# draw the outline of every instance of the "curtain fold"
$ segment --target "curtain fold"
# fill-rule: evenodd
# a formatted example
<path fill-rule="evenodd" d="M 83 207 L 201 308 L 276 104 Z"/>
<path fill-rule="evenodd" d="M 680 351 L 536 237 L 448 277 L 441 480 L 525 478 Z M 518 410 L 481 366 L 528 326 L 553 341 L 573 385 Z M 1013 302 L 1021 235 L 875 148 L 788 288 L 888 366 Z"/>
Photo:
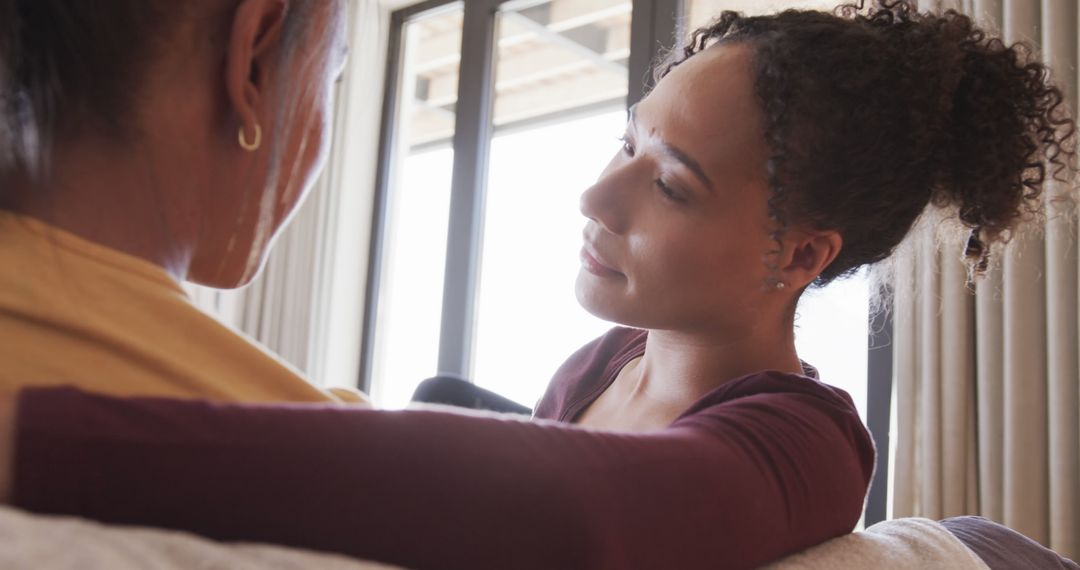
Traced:
<path fill-rule="evenodd" d="M 1070 182 L 1052 182 L 1046 186 L 1046 219 L 1017 232 L 1003 250 L 1001 263 L 971 288 L 960 258 L 963 244 L 940 237 L 942 226 L 928 215 L 902 249 L 894 270 L 895 379 L 898 425 L 893 515 L 936 518 L 975 513 L 1003 523 L 1072 559 L 1080 556 L 1080 360 L 1077 225 L 1075 204 L 1061 199 L 1075 186 Z M 1071 111 L 1077 108 L 1078 15 L 1075 0 L 921 0 L 921 10 L 959 9 L 967 12 L 984 27 L 1000 31 L 1006 43 L 1021 41 L 1031 44 L 1050 67 Z"/>
<path fill-rule="evenodd" d="M 1048 418 L 1050 533 L 1050 544 L 1070 544 L 1072 557 L 1077 558 L 1080 551 L 1080 419 L 1080 318 L 1079 286 L 1080 264 L 1077 243 L 1077 225 L 1072 217 L 1073 209 L 1067 202 L 1056 198 L 1069 192 L 1069 184 L 1054 183 L 1051 188 L 1046 234 L 1047 282 L 1048 318 L 1047 352 L 1049 401 Z M 1042 21 L 1045 58 L 1068 101 L 1076 102 L 1078 97 L 1077 80 L 1079 11 L 1075 0 L 1047 0 L 1043 6 Z"/>

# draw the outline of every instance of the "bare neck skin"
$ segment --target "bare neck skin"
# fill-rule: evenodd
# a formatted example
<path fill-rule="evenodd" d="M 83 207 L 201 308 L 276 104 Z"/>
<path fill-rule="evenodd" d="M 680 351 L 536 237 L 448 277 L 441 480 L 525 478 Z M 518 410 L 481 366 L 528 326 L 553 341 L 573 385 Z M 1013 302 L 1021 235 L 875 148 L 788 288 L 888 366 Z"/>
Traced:
<path fill-rule="evenodd" d="M 124 112 L 124 137 L 111 136 L 92 123 L 55 133 L 43 179 L 33 180 L 19 174 L 0 176 L 0 185 L 4 190 L 4 208 L 28 215 L 87 240 L 158 265 L 178 281 L 186 280 L 197 264 L 202 248 L 221 236 L 213 230 L 222 225 L 217 218 L 236 220 L 237 214 L 230 201 L 243 187 L 238 172 L 255 169 L 250 153 L 243 153 L 236 144 L 236 125 L 222 119 L 232 111 L 221 91 L 221 54 L 225 40 L 213 33 L 209 42 L 190 39 L 207 37 L 205 18 L 192 18 L 175 23 L 174 38 L 153 62 L 152 69 L 133 86 L 132 107 Z"/>
<path fill-rule="evenodd" d="M 221 146 L 236 139 L 221 136 L 215 121 L 224 111 L 212 83 L 204 79 L 214 76 L 207 45 L 194 42 L 176 42 L 176 47 L 155 64 L 155 71 L 144 80 L 126 120 L 133 127 L 121 141 L 87 127 L 79 134 L 58 134 L 50 153 L 46 177 L 39 182 L 18 176 L 11 180 L 0 180 L 7 195 L 14 198 L 4 206 L 91 241 L 160 266 L 178 281 L 186 280 L 204 228 L 207 209 L 219 205 L 206 203 L 211 188 L 232 188 L 229 169 L 222 158 L 233 148 Z"/>
<path fill-rule="evenodd" d="M 52 178 L 39 184 L 23 178 L 7 181 L 15 197 L 12 209 L 88 240 L 142 259 L 163 268 L 176 280 L 186 278 L 196 239 L 193 192 L 183 192 L 184 187 L 192 188 L 191 172 L 181 173 L 168 165 L 178 163 L 176 152 L 186 152 L 181 149 L 162 149 L 160 145 L 147 145 L 135 148 L 112 144 L 83 143 L 59 148 L 52 159 Z"/>
<path fill-rule="evenodd" d="M 665 428 L 698 399 L 726 383 L 746 375 L 766 370 L 803 374 L 803 368 L 794 348 L 793 315 L 777 327 L 757 326 L 747 334 L 737 339 L 723 338 L 714 335 L 658 330 L 650 330 L 644 355 L 624 368 L 610 387 L 582 415 L 577 423 L 589 427 L 627 431 L 652 431 Z"/>
<path fill-rule="evenodd" d="M 688 334 L 672 331 L 650 331 L 645 352 L 637 368 L 638 372 L 628 403 L 640 402 L 644 403 L 671 401 L 689 404 L 728 381 L 759 371 L 770 370 L 801 374 L 802 366 L 795 349 L 792 328 L 785 331 L 754 330 L 752 335 L 734 340 L 719 340 L 703 335 Z"/>

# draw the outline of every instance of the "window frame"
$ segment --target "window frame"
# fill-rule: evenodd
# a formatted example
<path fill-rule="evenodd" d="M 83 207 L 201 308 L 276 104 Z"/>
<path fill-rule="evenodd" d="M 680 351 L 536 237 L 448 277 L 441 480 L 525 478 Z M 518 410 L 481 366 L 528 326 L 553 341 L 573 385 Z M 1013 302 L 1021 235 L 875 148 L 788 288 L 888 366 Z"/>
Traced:
<path fill-rule="evenodd" d="M 391 14 L 384 95 L 372 219 L 357 386 L 366 392 L 371 389 L 376 327 L 390 189 L 394 168 L 402 74 L 403 36 L 404 26 L 415 18 L 460 3 L 464 8 L 455 129 L 452 142 L 454 151 L 437 373 L 469 379 L 475 339 L 483 223 L 491 140 L 497 15 L 501 9 L 537 3 L 537 0 L 428 0 L 396 10 Z M 868 341 L 867 400 L 867 424 L 878 450 L 877 463 L 866 506 L 865 521 L 866 527 L 888 518 L 889 436 L 893 383 L 892 317 L 889 309 L 872 316 Z M 682 0 L 632 0 L 629 72 L 628 107 L 640 101 L 652 86 L 651 68 L 675 37 L 684 37 L 686 3 Z"/>

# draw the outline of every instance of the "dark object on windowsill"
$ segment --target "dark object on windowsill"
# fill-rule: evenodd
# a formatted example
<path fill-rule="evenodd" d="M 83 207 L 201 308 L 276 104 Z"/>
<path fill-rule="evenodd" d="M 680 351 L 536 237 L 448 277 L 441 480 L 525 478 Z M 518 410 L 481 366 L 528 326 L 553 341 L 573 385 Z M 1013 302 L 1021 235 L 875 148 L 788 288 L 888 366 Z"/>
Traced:
<path fill-rule="evenodd" d="M 449 376 L 438 376 L 423 381 L 417 388 L 412 397 L 412 402 L 442 404 L 471 409 L 492 411 L 504 413 L 531 415 L 532 409 L 491 391 L 479 387 L 461 378 Z"/>

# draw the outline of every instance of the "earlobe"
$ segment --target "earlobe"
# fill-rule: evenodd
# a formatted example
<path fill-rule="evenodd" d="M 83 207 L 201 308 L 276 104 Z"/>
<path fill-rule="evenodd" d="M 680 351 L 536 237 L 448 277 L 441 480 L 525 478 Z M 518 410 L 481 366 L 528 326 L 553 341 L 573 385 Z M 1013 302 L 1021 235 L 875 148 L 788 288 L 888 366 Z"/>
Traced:
<path fill-rule="evenodd" d="M 225 62 L 225 83 L 228 102 L 242 129 L 253 133 L 261 123 L 260 117 L 266 90 L 272 74 L 271 56 L 280 40 L 289 5 L 286 0 L 242 0 L 234 11 L 229 40 L 226 45 Z"/>

